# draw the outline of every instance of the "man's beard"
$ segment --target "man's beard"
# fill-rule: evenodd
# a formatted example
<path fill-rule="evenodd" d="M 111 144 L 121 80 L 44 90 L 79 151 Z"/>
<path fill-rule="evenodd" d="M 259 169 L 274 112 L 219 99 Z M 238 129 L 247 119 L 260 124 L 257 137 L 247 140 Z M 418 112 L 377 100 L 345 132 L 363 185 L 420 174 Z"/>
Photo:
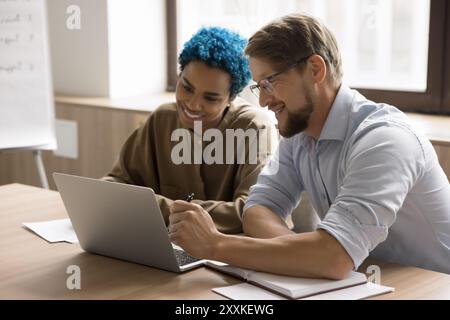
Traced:
<path fill-rule="evenodd" d="M 306 102 L 302 110 L 294 113 L 287 110 L 288 115 L 287 116 L 287 121 L 285 127 L 279 127 L 279 131 L 280 135 L 286 138 L 289 138 L 300 132 L 304 131 L 308 126 L 310 117 L 314 109 L 314 106 L 311 98 L 308 94 L 306 97 Z"/>

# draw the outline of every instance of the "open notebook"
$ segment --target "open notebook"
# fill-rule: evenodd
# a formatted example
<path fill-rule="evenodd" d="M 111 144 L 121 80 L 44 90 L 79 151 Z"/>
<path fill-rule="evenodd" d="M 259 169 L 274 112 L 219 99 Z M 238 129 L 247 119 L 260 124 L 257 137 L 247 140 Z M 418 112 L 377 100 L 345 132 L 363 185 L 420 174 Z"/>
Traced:
<path fill-rule="evenodd" d="M 293 299 L 297 299 L 331 291 L 363 284 L 367 282 L 367 278 L 365 274 L 351 271 L 348 276 L 342 280 L 313 279 L 307 278 L 300 278 L 253 271 L 246 269 L 234 267 L 220 262 L 210 260 L 206 262 L 206 266 L 234 276 L 242 279 L 248 282 L 280 294 L 281 295 Z"/>

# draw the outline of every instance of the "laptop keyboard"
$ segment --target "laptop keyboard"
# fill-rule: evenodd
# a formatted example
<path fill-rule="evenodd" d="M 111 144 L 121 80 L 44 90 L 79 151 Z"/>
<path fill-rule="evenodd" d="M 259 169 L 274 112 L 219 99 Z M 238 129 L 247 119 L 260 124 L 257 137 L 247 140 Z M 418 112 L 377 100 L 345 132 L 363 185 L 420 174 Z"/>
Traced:
<path fill-rule="evenodd" d="M 184 251 L 177 249 L 174 248 L 173 251 L 174 249 L 175 256 L 178 263 L 181 266 L 201 260 L 191 256 Z"/>

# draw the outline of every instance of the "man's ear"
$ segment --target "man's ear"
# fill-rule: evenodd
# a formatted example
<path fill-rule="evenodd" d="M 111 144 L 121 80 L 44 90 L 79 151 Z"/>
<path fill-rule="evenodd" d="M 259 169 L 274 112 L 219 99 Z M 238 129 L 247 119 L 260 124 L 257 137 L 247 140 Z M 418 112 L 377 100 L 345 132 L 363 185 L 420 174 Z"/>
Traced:
<path fill-rule="evenodd" d="M 322 82 L 326 79 L 327 73 L 327 67 L 326 63 L 323 58 L 319 55 L 312 55 L 308 60 L 309 64 L 310 62 L 312 72 L 312 76 L 314 80 L 314 82 L 318 84 Z"/>

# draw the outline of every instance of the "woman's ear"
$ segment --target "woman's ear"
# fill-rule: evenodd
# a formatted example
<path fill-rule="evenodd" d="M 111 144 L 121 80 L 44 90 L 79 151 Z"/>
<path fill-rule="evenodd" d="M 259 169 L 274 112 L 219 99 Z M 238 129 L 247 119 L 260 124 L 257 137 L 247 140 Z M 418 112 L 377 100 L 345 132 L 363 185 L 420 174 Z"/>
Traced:
<path fill-rule="evenodd" d="M 316 54 L 311 56 L 308 60 L 312 68 L 312 76 L 314 80 L 314 82 L 318 84 L 319 83 L 323 82 L 326 78 L 327 74 L 327 67 L 326 63 L 323 58 L 319 55 L 316 55 Z"/>

